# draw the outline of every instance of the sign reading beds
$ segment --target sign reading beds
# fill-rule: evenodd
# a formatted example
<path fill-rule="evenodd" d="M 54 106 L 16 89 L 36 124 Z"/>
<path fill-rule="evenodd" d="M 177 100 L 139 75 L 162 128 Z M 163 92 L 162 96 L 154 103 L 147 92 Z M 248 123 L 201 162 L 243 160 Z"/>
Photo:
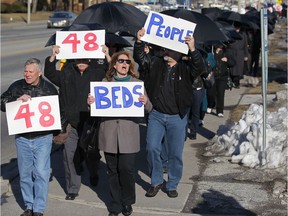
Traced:
<path fill-rule="evenodd" d="M 138 101 L 139 96 L 144 94 L 144 87 L 143 82 L 90 82 L 90 91 L 91 95 L 95 97 L 95 103 L 91 104 L 90 109 L 91 116 L 119 117 L 144 117 L 144 107 L 142 103 Z"/>

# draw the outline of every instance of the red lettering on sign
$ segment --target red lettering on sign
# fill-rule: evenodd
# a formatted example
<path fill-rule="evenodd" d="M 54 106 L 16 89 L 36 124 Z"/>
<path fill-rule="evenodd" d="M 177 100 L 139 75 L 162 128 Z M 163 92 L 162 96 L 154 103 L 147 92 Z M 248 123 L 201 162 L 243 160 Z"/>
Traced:
<path fill-rule="evenodd" d="M 28 128 L 32 127 L 31 119 L 30 118 L 35 115 L 34 112 L 30 112 L 29 105 L 30 104 L 25 104 L 20 106 L 18 111 L 14 119 L 15 120 L 21 119 L 23 118 L 25 119 L 26 127 Z"/>
<path fill-rule="evenodd" d="M 40 125 L 44 127 L 48 127 L 53 125 L 55 121 L 53 116 L 50 114 L 51 110 L 51 107 L 49 103 L 47 102 L 40 102 L 38 106 L 38 108 L 41 114 L 42 114 L 39 120 Z"/>
<path fill-rule="evenodd" d="M 62 43 L 65 44 L 72 44 L 72 53 L 76 53 L 77 51 L 77 45 L 80 44 L 80 40 L 77 40 L 77 34 L 75 33 L 71 33 L 73 34 L 70 34 L 64 39 Z"/>
<path fill-rule="evenodd" d="M 99 47 L 100 46 L 96 43 L 94 42 L 97 40 L 97 36 L 95 34 L 91 33 L 87 33 L 84 38 L 84 39 L 87 43 L 84 45 L 84 49 L 88 51 L 94 51 L 98 49 Z"/>

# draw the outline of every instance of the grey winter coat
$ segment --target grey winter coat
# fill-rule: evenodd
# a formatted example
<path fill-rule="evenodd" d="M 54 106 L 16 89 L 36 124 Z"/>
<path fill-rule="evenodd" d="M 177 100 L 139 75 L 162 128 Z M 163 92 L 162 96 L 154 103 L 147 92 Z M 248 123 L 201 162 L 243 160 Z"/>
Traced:
<path fill-rule="evenodd" d="M 233 57 L 236 61 L 236 63 L 231 69 L 231 75 L 236 76 L 241 76 L 243 75 L 244 65 L 244 57 L 248 57 L 248 50 L 247 41 L 247 37 L 245 33 L 240 31 L 240 34 L 243 39 L 242 40 L 238 40 L 228 46 L 227 51 L 231 53 Z"/>
<path fill-rule="evenodd" d="M 99 149 L 107 153 L 135 153 L 140 151 L 140 137 L 139 118 L 135 117 L 103 117 L 100 124 L 99 131 Z M 149 112 L 153 109 L 152 104 L 148 98 L 148 101 L 144 108 L 144 109 Z M 131 76 L 130 82 L 140 81 L 139 79 L 133 78 Z M 146 97 L 147 95 L 145 90 Z"/>

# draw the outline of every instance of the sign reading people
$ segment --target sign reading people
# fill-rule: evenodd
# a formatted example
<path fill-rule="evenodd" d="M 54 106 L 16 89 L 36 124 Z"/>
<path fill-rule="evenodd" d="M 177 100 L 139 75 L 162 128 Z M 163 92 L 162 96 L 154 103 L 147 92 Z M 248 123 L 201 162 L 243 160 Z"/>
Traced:
<path fill-rule="evenodd" d="M 90 82 L 90 91 L 91 95 L 95 97 L 95 103 L 91 104 L 90 108 L 91 116 L 119 117 L 144 117 L 144 107 L 142 103 L 138 101 L 139 96 L 144 94 L 144 87 L 143 82 Z"/>
<path fill-rule="evenodd" d="M 22 102 L 21 100 L 12 102 L 6 103 L 6 115 L 9 135 L 19 134 L 23 133 L 40 131 L 57 130 L 61 130 L 61 121 L 59 107 L 59 100 L 57 95 L 53 95 L 55 96 L 50 96 L 34 97 L 30 100 L 26 102 Z"/>
<path fill-rule="evenodd" d="M 156 12 L 150 11 L 144 26 L 145 30 L 145 35 L 141 39 L 141 40 L 163 47 L 185 54 L 189 53 L 188 52 L 188 47 L 186 43 L 185 45 L 184 38 L 187 36 L 192 36 L 194 32 L 196 25 L 195 23 L 184 20 L 185 19 L 176 18 Z"/>
<path fill-rule="evenodd" d="M 56 31 L 56 44 L 60 46 L 60 53 L 55 57 L 58 59 L 81 59 L 94 58 L 92 59 L 98 58 L 102 59 L 105 58 L 101 45 L 105 45 L 105 30 L 95 30 L 91 31 Z"/>

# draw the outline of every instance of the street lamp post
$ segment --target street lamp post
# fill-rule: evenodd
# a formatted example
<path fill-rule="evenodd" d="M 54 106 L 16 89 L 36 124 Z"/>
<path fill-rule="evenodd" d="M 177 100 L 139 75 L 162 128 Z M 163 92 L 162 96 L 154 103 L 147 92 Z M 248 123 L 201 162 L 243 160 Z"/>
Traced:
<path fill-rule="evenodd" d="M 27 5 L 27 24 L 30 24 L 31 16 L 31 1 L 33 0 L 28 0 Z"/>

